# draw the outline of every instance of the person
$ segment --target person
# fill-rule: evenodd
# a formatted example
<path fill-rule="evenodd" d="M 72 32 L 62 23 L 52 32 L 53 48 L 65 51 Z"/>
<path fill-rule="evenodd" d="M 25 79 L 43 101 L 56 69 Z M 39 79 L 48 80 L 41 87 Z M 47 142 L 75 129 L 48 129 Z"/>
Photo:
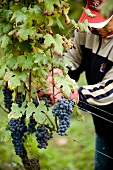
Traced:
<path fill-rule="evenodd" d="M 78 106 L 83 109 L 91 112 L 93 118 L 95 129 L 95 153 L 94 170 L 113 170 L 113 136 L 112 132 L 113 128 L 113 14 L 108 18 L 104 18 L 98 8 L 101 4 L 105 3 L 105 0 L 87 0 L 86 9 L 90 9 L 90 10 L 93 15 L 93 18 L 84 12 L 82 14 L 79 20 L 80 23 L 83 23 L 86 18 L 89 24 L 89 32 L 80 32 L 75 29 L 74 34 L 74 43 L 76 48 L 73 48 L 67 51 L 67 55 L 72 61 L 72 66 L 69 70 L 68 75 L 77 82 L 81 73 L 85 71 L 87 81 L 87 85 L 80 87 L 75 93 L 75 98 L 79 97 Z M 49 89 L 47 93 L 50 93 Z"/>
<path fill-rule="evenodd" d="M 68 57 L 72 59 L 73 68 L 69 69 L 69 74 L 72 79 L 78 81 L 80 75 L 84 70 L 85 72 L 88 85 L 83 86 L 78 89 L 79 99 L 78 106 L 83 109 L 90 111 L 92 114 L 95 127 L 96 136 L 95 141 L 95 157 L 94 170 L 113 170 L 113 136 L 112 132 L 113 126 L 113 14 L 108 18 L 104 18 L 98 8 L 101 4 L 105 3 L 105 0 L 87 0 L 87 4 L 85 8 L 90 10 L 95 17 L 88 16 L 84 11 L 79 20 L 82 24 L 86 18 L 88 20 L 90 32 L 79 32 L 75 29 L 74 36 L 74 41 L 76 48 L 70 49 L 67 53 Z"/>

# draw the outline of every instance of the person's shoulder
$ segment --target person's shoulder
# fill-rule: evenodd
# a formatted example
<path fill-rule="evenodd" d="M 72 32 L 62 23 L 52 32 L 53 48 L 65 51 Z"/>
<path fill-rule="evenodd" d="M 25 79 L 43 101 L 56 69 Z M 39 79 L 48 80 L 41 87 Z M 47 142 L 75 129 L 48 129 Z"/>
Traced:
<path fill-rule="evenodd" d="M 91 33 L 91 31 L 88 31 L 84 32 L 86 31 L 81 31 L 75 30 L 74 32 L 74 36 L 76 40 L 77 40 L 83 44 L 84 43 L 88 40 L 89 41 L 90 40 L 94 40 L 97 36 Z"/>

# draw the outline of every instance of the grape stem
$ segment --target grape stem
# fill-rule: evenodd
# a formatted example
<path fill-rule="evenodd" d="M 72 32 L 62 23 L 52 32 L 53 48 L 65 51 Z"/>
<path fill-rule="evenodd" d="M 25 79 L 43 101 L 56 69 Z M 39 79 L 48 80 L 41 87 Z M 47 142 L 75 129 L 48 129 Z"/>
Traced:
<path fill-rule="evenodd" d="M 45 114 L 47 118 L 50 122 L 53 127 L 54 131 L 55 129 L 55 127 L 51 119 L 50 118 L 45 112 L 41 111 L 44 115 Z"/>
<path fill-rule="evenodd" d="M 58 133 L 58 125 L 57 120 L 57 116 L 55 116 L 55 122 L 57 130 Z"/>
<path fill-rule="evenodd" d="M 0 105 L 0 107 L 4 112 L 9 113 L 7 110 Z"/>

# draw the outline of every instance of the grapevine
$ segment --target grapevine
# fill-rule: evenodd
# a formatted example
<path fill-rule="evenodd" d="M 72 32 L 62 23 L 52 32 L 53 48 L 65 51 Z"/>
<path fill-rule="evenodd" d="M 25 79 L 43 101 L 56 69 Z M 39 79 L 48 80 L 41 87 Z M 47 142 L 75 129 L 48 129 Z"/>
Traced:
<path fill-rule="evenodd" d="M 68 14 L 69 10 L 69 0 L 58 0 L 54 1 L 40 0 L 16 0 L 6 1 L 0 1 L 0 38 L 1 52 L 0 61 L 0 86 L 1 96 L 3 96 L 3 100 L 1 100 L 1 108 L 8 113 L 6 127 L 7 131 L 11 131 L 11 138 L 14 148 L 16 154 L 21 158 L 26 170 L 32 170 L 26 147 L 29 138 L 36 137 L 36 144 L 39 149 L 46 149 L 48 145 L 48 141 L 52 138 L 56 132 L 60 135 L 64 135 L 70 126 L 70 119 L 75 103 L 68 98 L 70 98 L 70 94 L 73 90 L 78 88 L 74 81 L 68 75 L 68 68 L 64 66 L 67 64 L 71 67 L 71 62 L 65 54 L 64 56 L 64 51 L 70 48 L 74 47 L 73 41 L 62 35 L 55 33 L 53 27 L 64 29 L 64 28 L 60 19 L 62 17 L 67 25 L 72 25 L 78 29 L 79 29 L 79 24 L 69 18 Z M 53 89 L 53 98 L 55 98 L 54 89 L 54 82 L 56 82 L 59 89 L 62 85 L 62 92 L 65 97 L 61 99 L 54 106 L 49 99 L 47 89 L 48 86 Z M 53 73 L 54 68 L 60 68 L 64 74 L 52 74 L 52 85 L 47 81 L 48 75 L 51 71 Z M 38 98 L 37 90 L 42 90 L 44 94 L 42 98 Z M 51 116 L 55 116 L 55 121 L 51 120 Z M 41 166 L 37 166 L 37 170 L 39 170 Z"/>

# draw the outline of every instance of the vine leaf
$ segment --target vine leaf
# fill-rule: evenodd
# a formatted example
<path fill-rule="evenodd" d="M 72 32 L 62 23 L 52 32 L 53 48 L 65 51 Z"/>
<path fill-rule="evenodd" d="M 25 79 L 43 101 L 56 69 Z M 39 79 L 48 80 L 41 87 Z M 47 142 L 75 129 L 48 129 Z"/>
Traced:
<path fill-rule="evenodd" d="M 9 119 L 13 118 L 17 118 L 23 116 L 21 115 L 25 114 L 25 105 L 24 107 L 25 103 L 23 103 L 21 107 L 18 107 L 18 104 L 14 103 L 13 102 L 11 109 L 11 111 L 8 116 Z"/>
<path fill-rule="evenodd" d="M 6 65 L 3 65 L 0 69 L 0 79 L 3 78 L 6 72 L 6 68 L 7 69 Z"/>
<path fill-rule="evenodd" d="M 58 18 L 55 19 L 55 20 L 60 29 L 64 29 L 63 25 L 62 24 Z"/>
<path fill-rule="evenodd" d="M 63 48 L 62 43 L 63 43 L 62 36 L 58 34 L 57 33 L 54 37 L 52 36 L 53 35 L 47 34 L 43 37 L 45 38 L 44 44 L 46 48 L 50 47 L 53 43 L 54 45 L 54 51 L 60 54 L 64 53 L 63 52 Z"/>
<path fill-rule="evenodd" d="M 9 84 L 12 89 L 14 89 L 16 87 L 21 85 L 21 81 L 25 82 L 26 80 L 27 72 L 28 71 L 24 70 L 21 72 L 20 72 L 17 70 L 13 71 L 14 72 L 11 71 L 6 73 L 5 77 L 6 81 L 9 81 Z"/>
<path fill-rule="evenodd" d="M 43 64 L 45 65 L 46 63 L 47 65 L 50 59 L 50 57 L 45 55 L 44 53 L 38 52 L 33 56 L 35 60 L 34 59 L 34 63 L 38 63 Z"/>
<path fill-rule="evenodd" d="M 15 20 L 16 22 L 17 25 L 18 23 L 26 20 L 28 16 L 26 15 L 22 12 L 18 10 L 19 11 L 15 11 L 11 19 L 11 21 Z"/>
<path fill-rule="evenodd" d="M 34 63 L 33 62 L 33 58 L 31 54 L 29 54 L 27 58 L 25 63 L 24 64 L 24 68 L 27 69 L 32 69 Z"/>
<path fill-rule="evenodd" d="M 77 117 L 77 120 L 80 121 L 85 121 L 85 117 L 83 115 L 80 111 L 77 105 L 74 105 L 73 112 Z"/>
<path fill-rule="evenodd" d="M 7 130 L 6 129 L 5 125 L 4 127 L 1 127 L 0 130 L 0 140 L 6 142 L 8 142 L 11 137 L 11 131 Z"/>
<path fill-rule="evenodd" d="M 49 0 L 44 0 L 45 4 L 45 9 L 46 7 L 47 11 L 51 11 L 50 12 L 54 10 L 54 6 L 53 5 L 55 4 L 59 6 L 60 4 L 59 0 L 55 0 L 47 1 Z"/>
<path fill-rule="evenodd" d="M 30 102 L 27 104 L 26 113 L 26 117 L 29 118 L 32 114 L 37 112 L 37 108 L 35 106 L 32 102 Z"/>
<path fill-rule="evenodd" d="M 6 48 L 10 41 L 10 37 L 6 34 L 5 34 L 0 38 L 2 39 L 0 39 L 2 43 L 1 44 L 1 48 Z"/>
<path fill-rule="evenodd" d="M 3 33 L 8 33 L 12 28 L 12 24 L 10 23 L 5 23 L 1 24 L 3 27 Z"/>
<path fill-rule="evenodd" d="M 30 13 L 33 13 L 31 14 L 35 13 L 36 14 L 40 12 L 38 11 L 42 10 L 38 7 L 40 6 L 34 5 L 34 7 L 29 9 Z"/>
<path fill-rule="evenodd" d="M 9 57 L 6 65 L 8 66 L 8 68 L 12 69 L 16 69 L 18 66 L 17 57 L 15 56 L 11 56 L 13 57 Z"/>
<path fill-rule="evenodd" d="M 59 74 L 55 74 L 54 76 L 57 83 L 57 87 L 59 88 L 62 87 L 62 91 L 63 93 L 66 97 L 70 97 L 71 91 L 71 90 L 78 89 L 78 87 L 75 81 L 72 79 L 67 75 L 65 76 L 60 74 L 59 76 Z"/>
<path fill-rule="evenodd" d="M 46 113 L 47 111 L 47 107 L 46 109 L 45 102 L 44 101 L 40 101 L 38 108 L 37 106 L 37 111 L 35 112 L 34 117 L 38 123 L 43 123 L 46 119 L 47 118 L 45 114 L 43 114 L 43 112 Z"/>
<path fill-rule="evenodd" d="M 18 36 L 20 41 L 25 40 L 23 41 L 28 40 L 28 36 L 34 36 L 36 33 L 36 28 L 35 27 L 31 27 L 27 29 L 25 28 L 27 27 L 22 26 L 21 30 L 20 28 L 16 35 Z"/>

